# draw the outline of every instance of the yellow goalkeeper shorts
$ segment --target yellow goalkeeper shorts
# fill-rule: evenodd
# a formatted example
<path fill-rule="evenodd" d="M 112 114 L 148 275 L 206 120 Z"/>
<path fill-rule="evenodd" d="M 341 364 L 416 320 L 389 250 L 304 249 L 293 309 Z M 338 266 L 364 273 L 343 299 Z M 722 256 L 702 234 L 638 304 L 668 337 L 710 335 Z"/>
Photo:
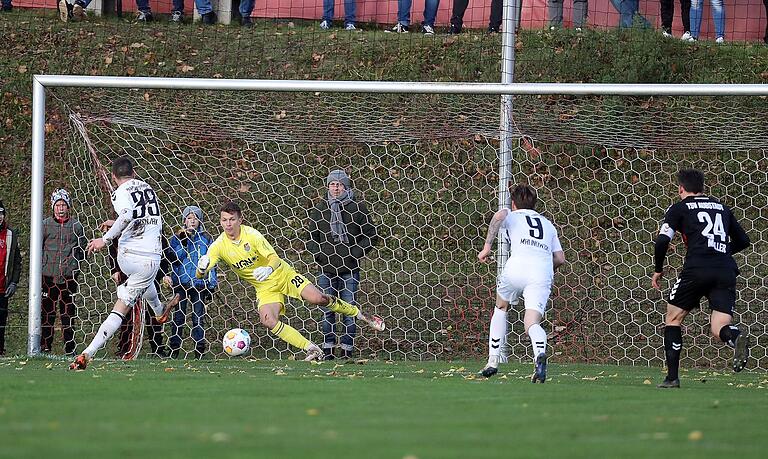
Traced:
<path fill-rule="evenodd" d="M 279 268 L 265 281 L 260 283 L 255 287 L 259 304 L 259 308 L 263 305 L 277 303 L 281 304 L 280 314 L 285 315 L 285 296 L 301 299 L 301 294 L 304 288 L 309 285 L 309 281 L 302 275 L 297 272 L 287 263 L 283 262 Z"/>

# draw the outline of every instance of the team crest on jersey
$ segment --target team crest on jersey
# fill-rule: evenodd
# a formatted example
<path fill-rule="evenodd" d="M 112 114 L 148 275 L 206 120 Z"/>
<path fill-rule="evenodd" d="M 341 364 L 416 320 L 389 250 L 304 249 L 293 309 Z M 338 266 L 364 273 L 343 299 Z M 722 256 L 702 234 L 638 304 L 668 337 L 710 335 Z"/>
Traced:
<path fill-rule="evenodd" d="M 246 242 L 244 245 L 244 249 L 246 252 L 250 252 L 251 248 L 249 244 L 249 243 Z"/>

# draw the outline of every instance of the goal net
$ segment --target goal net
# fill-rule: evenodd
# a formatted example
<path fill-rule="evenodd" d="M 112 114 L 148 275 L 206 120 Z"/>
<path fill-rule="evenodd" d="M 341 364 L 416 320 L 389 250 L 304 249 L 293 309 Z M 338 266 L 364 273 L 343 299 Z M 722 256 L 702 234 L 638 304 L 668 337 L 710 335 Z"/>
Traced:
<path fill-rule="evenodd" d="M 241 204 L 245 222 L 262 232 L 286 261 L 314 282 L 319 270 L 308 248 L 308 211 L 327 194 L 326 177 L 331 170 L 342 169 L 350 176 L 356 196 L 368 206 L 380 239 L 375 249 L 362 260 L 358 304 L 386 318 L 387 330 L 379 334 L 360 326 L 354 340 L 355 357 L 387 359 L 436 359 L 477 358 L 486 354 L 488 325 L 494 307 L 496 266 L 478 263 L 476 256 L 499 200 L 499 95 L 211 91 L 48 88 L 50 130 L 65 133 L 59 150 L 70 166 L 46 181 L 47 189 L 64 185 L 71 191 L 75 216 L 84 224 L 88 238 L 99 236 L 98 223 L 113 216 L 99 163 L 108 167 L 117 156 L 129 155 L 137 166 L 137 174 L 157 191 L 169 237 L 182 226 L 182 210 L 190 204 L 202 208 L 206 231 L 219 235 L 218 206 L 230 199 Z M 556 223 L 568 262 L 557 274 L 546 325 L 555 360 L 663 366 L 663 296 L 650 288 L 653 243 L 666 208 L 678 199 L 673 175 L 682 167 L 704 169 L 709 191 L 732 207 L 755 244 L 736 259 L 741 268 L 735 322 L 749 326 L 757 339 L 751 355 L 757 368 L 768 368 L 766 326 L 768 315 L 764 234 L 768 207 L 768 112 L 765 100 L 757 97 L 652 97 L 523 95 L 512 98 L 510 181 L 534 184 L 540 195 L 539 211 Z M 240 327 L 252 333 L 251 358 L 291 358 L 295 352 L 260 326 L 254 290 L 223 267 L 204 315 L 205 340 L 210 344 L 209 357 L 224 358 L 220 342 L 225 330 Z M 105 256 L 98 254 L 82 262 L 74 325 L 78 352 L 88 343 L 113 305 L 115 290 Z M 709 339 L 706 300 L 685 326 L 684 365 L 723 366 L 732 353 Z M 289 299 L 285 320 L 317 343 L 323 342 L 321 309 Z M 522 324 L 522 306 L 511 309 L 507 352 L 514 361 L 532 358 Z M 685 248 L 677 238 L 668 259 L 667 284 L 679 273 Z M 189 306 L 182 329 L 183 353 L 193 354 Z M 166 324 L 161 337 L 166 342 L 172 331 Z M 102 356 L 113 355 L 115 339 Z"/>

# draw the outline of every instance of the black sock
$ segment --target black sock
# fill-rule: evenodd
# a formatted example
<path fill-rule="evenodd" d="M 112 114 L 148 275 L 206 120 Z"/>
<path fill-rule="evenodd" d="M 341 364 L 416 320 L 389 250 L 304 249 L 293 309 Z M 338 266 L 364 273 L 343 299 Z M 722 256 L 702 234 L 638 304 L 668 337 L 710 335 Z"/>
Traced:
<path fill-rule="evenodd" d="M 734 347 L 736 338 L 740 335 L 740 331 L 736 326 L 727 325 L 723 326 L 719 332 L 719 337 L 723 342 L 732 347 Z"/>
<path fill-rule="evenodd" d="M 679 379 L 679 364 L 682 345 L 682 335 L 680 326 L 666 326 L 664 333 L 664 340 L 666 360 L 668 373 L 667 380 L 674 380 Z"/>

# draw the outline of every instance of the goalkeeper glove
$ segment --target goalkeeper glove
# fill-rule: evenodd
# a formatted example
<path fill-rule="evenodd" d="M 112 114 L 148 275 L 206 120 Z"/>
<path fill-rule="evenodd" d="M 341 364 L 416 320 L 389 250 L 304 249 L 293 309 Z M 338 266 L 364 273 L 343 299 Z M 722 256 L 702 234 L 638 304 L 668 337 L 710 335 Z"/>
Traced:
<path fill-rule="evenodd" d="M 273 268 L 268 266 L 264 266 L 266 267 L 262 267 L 256 268 L 253 272 L 253 278 L 257 281 L 261 282 L 266 280 L 273 272 Z"/>
<path fill-rule="evenodd" d="M 208 268 L 210 263 L 210 258 L 206 255 L 204 255 L 199 258 L 197 265 L 197 268 L 196 277 L 201 278 L 202 278 Z"/>
<path fill-rule="evenodd" d="M 15 293 L 17 289 L 17 284 L 15 283 L 9 283 L 5 290 L 5 297 L 7 298 L 11 298 Z"/>

